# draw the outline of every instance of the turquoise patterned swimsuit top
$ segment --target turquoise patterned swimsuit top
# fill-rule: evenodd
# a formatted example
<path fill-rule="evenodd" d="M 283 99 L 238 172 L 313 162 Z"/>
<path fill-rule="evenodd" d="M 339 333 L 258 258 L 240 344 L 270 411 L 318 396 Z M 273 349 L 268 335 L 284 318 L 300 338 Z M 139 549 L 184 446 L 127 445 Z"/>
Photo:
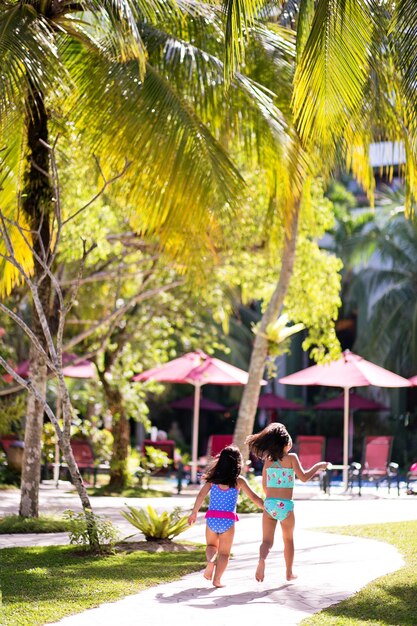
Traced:
<path fill-rule="evenodd" d="M 294 470 L 291 468 L 283 468 L 280 462 L 277 459 L 266 471 L 266 486 L 272 488 L 294 488 Z"/>

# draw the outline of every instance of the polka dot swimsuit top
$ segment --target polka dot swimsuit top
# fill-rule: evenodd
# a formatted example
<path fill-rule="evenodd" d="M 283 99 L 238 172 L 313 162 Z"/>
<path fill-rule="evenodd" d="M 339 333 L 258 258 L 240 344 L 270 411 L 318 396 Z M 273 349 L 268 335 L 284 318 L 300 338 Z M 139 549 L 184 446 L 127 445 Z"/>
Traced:
<path fill-rule="evenodd" d="M 280 462 L 277 459 L 271 466 L 267 468 L 266 473 L 266 486 L 272 488 L 294 488 L 294 470 L 291 468 L 283 468 Z"/>
<path fill-rule="evenodd" d="M 235 514 L 239 489 L 231 487 L 227 489 L 221 489 L 218 485 L 213 483 L 210 490 L 210 496 L 209 507 L 205 517 L 225 517 L 237 520 L 238 516 Z"/>

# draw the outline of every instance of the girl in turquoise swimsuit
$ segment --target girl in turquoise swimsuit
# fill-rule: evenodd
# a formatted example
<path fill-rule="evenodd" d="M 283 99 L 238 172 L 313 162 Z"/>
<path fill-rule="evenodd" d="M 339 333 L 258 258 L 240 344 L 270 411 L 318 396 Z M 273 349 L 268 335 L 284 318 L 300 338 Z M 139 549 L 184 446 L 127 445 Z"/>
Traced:
<path fill-rule="evenodd" d="M 244 477 L 240 476 L 242 465 L 242 456 L 239 449 L 235 446 L 228 446 L 219 453 L 202 478 L 206 481 L 198 494 L 192 511 L 188 519 L 189 524 L 195 523 L 197 514 L 207 495 L 210 497 L 209 505 L 206 515 L 206 553 L 207 563 L 204 573 L 205 579 L 212 580 L 214 587 L 223 587 L 221 578 L 227 566 L 234 537 L 235 523 L 238 519 L 236 512 L 237 497 L 241 488 L 254 503 L 263 509 L 263 500 L 253 491 Z"/>
<path fill-rule="evenodd" d="M 306 470 L 301 466 L 298 456 L 294 453 L 290 453 L 292 446 L 292 440 L 284 425 L 277 423 L 272 423 L 260 432 L 247 438 L 246 442 L 252 454 L 264 462 L 262 478 L 263 487 L 266 497 L 264 502 L 263 525 L 263 537 L 260 549 L 259 561 L 256 573 L 256 579 L 260 582 L 264 580 L 265 561 L 273 545 L 277 521 L 281 524 L 284 546 L 284 556 L 286 567 L 286 580 L 292 580 L 296 578 L 293 572 L 294 549 L 293 536 L 295 522 L 294 511 L 294 504 L 292 497 L 295 477 L 305 482 L 313 477 L 316 472 L 327 469 L 328 462 L 320 462 Z"/>

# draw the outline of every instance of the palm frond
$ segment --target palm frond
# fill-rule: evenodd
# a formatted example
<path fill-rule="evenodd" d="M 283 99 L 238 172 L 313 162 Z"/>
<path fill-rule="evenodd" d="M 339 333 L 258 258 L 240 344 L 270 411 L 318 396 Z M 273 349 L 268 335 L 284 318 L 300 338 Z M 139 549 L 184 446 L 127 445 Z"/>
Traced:
<path fill-rule="evenodd" d="M 255 20 L 264 4 L 263 0 L 224 0 L 223 4 L 225 15 L 225 68 L 228 76 L 232 75 L 239 65 L 243 62 L 245 55 L 245 42 L 248 28 L 254 24 Z"/>
<path fill-rule="evenodd" d="M 105 35 L 107 51 L 111 51 L 114 59 L 123 63 L 132 60 L 137 60 L 140 74 L 143 79 L 145 73 L 147 52 L 140 35 L 138 24 L 140 13 L 138 4 L 129 0 L 110 0 L 106 2 L 99 0 L 82 0 L 80 5 L 85 11 L 81 14 L 93 30 L 102 30 Z M 145 10 L 147 19 L 153 19 L 155 15 L 154 2 L 145 3 L 141 2 L 141 9 Z"/>
<path fill-rule="evenodd" d="M 315 3 L 314 0 L 306 0 L 300 3 L 300 7 L 297 26 L 297 59 L 300 59 L 301 55 L 303 51 L 309 35 L 314 16 L 314 7 Z"/>
<path fill-rule="evenodd" d="M 320 146 L 332 146 L 341 138 L 346 126 L 346 120 L 357 111 L 361 104 L 369 66 L 369 53 L 373 27 L 372 15 L 369 9 L 369 3 L 364 0 L 318 0 L 310 32 L 298 65 L 294 81 L 293 106 L 296 126 L 305 144 L 316 143 Z"/>
<path fill-rule="evenodd" d="M 186 101 L 182 99 L 165 77 L 148 64 L 145 81 L 139 80 L 136 63 L 125 64 L 107 63 L 92 55 L 86 55 L 71 68 L 71 74 L 78 88 L 70 105 L 73 109 L 76 124 L 97 154 L 106 154 L 109 168 L 127 158 L 133 161 L 130 171 L 132 183 L 130 201 L 143 227 L 157 232 L 163 224 L 166 229 L 176 221 L 178 231 L 192 224 L 197 227 L 202 225 L 202 220 L 218 208 L 235 202 L 242 188 L 242 179 L 224 151 Z"/>
<path fill-rule="evenodd" d="M 417 82 L 417 51 L 415 43 L 417 39 L 417 3 L 412 0 L 398 0 L 395 4 L 395 10 L 392 17 L 390 32 L 394 45 L 395 55 L 397 66 L 401 72 L 404 90 L 408 103 L 407 109 L 410 117 L 410 121 L 415 131 L 417 126 L 417 92 L 416 88 Z"/>
<path fill-rule="evenodd" d="M 0 119 L 0 208 L 6 220 L 17 221 L 22 228 L 28 229 L 28 224 L 23 214 L 18 210 L 20 179 L 22 172 L 21 166 L 25 152 L 25 131 L 24 116 L 19 108 L 10 108 Z M 30 275 L 33 266 L 32 257 L 27 246 L 17 227 L 8 223 L 8 232 L 17 259 Z M 17 269 L 2 257 L 0 263 L 0 296 L 9 295 L 14 285 L 19 284 L 22 279 Z M 7 251 L 4 239 L 0 237 L 0 255 L 6 255 Z M 26 232 L 27 239 L 31 240 L 30 234 Z"/>
<path fill-rule="evenodd" d="M 59 84 L 64 82 L 65 70 L 59 58 L 54 36 L 48 21 L 38 14 L 29 4 L 19 4 L 14 6 L 0 9 L 0 117 L 11 107 L 23 102 L 28 90 L 34 89 L 40 92 L 45 92 L 53 88 L 59 89 Z"/>

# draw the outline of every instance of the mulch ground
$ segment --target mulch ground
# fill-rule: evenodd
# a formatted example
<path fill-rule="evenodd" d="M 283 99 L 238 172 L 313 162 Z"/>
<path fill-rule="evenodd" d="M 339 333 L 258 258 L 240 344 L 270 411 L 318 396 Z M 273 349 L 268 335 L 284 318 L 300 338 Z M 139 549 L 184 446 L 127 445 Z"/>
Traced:
<path fill-rule="evenodd" d="M 115 546 L 116 551 L 125 552 L 143 551 L 154 552 L 188 552 L 196 550 L 198 546 L 177 543 L 169 540 L 163 540 L 159 541 L 149 541 L 127 542 L 120 542 Z"/>

